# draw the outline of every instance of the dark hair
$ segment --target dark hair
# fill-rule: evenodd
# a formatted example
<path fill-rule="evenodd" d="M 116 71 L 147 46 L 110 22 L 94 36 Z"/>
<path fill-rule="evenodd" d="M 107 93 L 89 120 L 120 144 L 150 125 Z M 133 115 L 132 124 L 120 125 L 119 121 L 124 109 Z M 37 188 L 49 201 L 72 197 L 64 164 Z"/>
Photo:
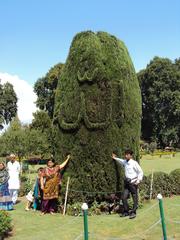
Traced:
<path fill-rule="evenodd" d="M 128 154 L 133 155 L 133 151 L 131 149 L 127 149 L 126 151 L 125 149 L 125 155 Z"/>
<path fill-rule="evenodd" d="M 37 170 L 37 172 L 41 171 L 45 168 L 42 167 L 39 167 Z"/>
<path fill-rule="evenodd" d="M 51 162 L 55 163 L 55 159 L 53 158 L 51 158 L 47 160 L 47 164 L 49 161 L 53 161 Z"/>

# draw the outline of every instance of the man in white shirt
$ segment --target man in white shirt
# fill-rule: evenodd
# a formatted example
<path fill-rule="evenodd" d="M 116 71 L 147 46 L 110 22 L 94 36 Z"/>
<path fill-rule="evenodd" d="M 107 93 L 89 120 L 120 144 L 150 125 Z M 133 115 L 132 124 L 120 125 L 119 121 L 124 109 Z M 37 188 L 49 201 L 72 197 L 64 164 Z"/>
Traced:
<path fill-rule="evenodd" d="M 138 185 L 142 180 L 143 176 L 143 172 L 137 161 L 136 161 L 132 159 L 133 155 L 133 151 L 131 150 L 126 150 L 125 153 L 125 159 L 116 158 L 118 157 L 113 153 L 112 156 L 113 160 L 115 160 L 123 166 L 125 171 L 124 191 L 122 195 L 122 199 L 124 210 L 124 214 L 123 212 L 122 217 L 130 216 L 128 217 L 131 219 L 136 217 L 136 210 L 138 207 L 138 193 L 137 191 Z M 130 212 L 129 209 L 128 201 L 127 200 L 130 193 L 131 193 L 133 200 L 133 208 Z"/>
<path fill-rule="evenodd" d="M 9 173 L 9 182 L 8 180 L 9 185 L 9 189 L 10 195 L 12 198 L 13 204 L 17 204 L 16 203 L 18 196 L 18 191 L 20 187 L 20 182 L 19 178 L 20 170 L 20 165 L 18 161 L 16 161 L 16 156 L 13 154 L 10 155 L 10 160 L 7 164 L 7 168 Z"/>

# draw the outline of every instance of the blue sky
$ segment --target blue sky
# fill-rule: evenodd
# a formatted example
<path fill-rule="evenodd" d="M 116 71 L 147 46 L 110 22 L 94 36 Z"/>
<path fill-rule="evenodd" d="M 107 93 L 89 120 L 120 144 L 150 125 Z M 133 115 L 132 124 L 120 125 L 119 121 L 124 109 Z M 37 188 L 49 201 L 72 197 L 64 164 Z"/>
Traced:
<path fill-rule="evenodd" d="M 27 1 L 23 0 L 0 0 L 0 10 L 1 14 L 0 18 L 0 72 L 18 76 L 22 79 L 33 85 L 38 78 L 43 76 L 52 66 L 59 62 L 65 62 L 72 39 L 76 33 L 85 30 L 102 31 L 106 31 L 114 35 L 123 40 L 128 48 L 136 70 L 137 71 L 145 67 L 154 56 L 167 57 L 173 60 L 180 57 L 180 0 L 50 0 L 31 0 Z"/>

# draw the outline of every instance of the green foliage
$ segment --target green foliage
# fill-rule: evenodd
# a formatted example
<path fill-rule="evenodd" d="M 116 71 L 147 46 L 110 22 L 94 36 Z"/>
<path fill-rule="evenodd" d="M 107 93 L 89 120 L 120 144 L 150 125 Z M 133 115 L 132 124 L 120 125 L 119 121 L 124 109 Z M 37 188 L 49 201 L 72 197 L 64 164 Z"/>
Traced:
<path fill-rule="evenodd" d="M 26 156 L 38 155 L 42 157 L 43 158 L 51 155 L 51 145 L 47 136 L 46 133 L 42 133 L 40 130 L 32 129 L 27 129 L 26 133 L 26 137 L 27 137 L 25 145 L 26 149 Z"/>
<path fill-rule="evenodd" d="M 60 63 L 51 68 L 47 74 L 43 77 L 37 80 L 37 81 L 34 86 L 34 90 L 38 97 L 37 100 L 36 105 L 42 110 L 46 110 L 49 115 L 51 119 L 53 117 L 54 107 L 54 101 L 56 89 L 59 77 L 61 73 L 63 66 L 64 65 Z"/>
<path fill-rule="evenodd" d="M 139 188 L 139 192 L 141 196 L 142 199 L 145 200 L 149 199 L 150 195 L 150 187 L 151 175 L 147 176 L 145 176 L 144 175 L 143 180 L 140 184 Z"/>
<path fill-rule="evenodd" d="M 157 148 L 157 143 L 155 142 L 151 142 L 149 145 L 149 150 L 152 154 Z"/>
<path fill-rule="evenodd" d="M 172 187 L 171 190 L 172 194 L 179 195 L 180 193 L 180 169 L 175 169 L 177 170 L 173 170 L 170 174 L 170 176 L 169 174 L 172 183 Z"/>
<path fill-rule="evenodd" d="M 30 124 L 31 129 L 41 130 L 39 131 L 43 132 L 48 132 L 48 131 L 51 127 L 51 120 L 47 112 L 43 111 L 38 111 L 34 113 L 33 114 L 33 119 L 31 125 Z"/>
<path fill-rule="evenodd" d="M 5 156 L 10 153 L 13 152 L 17 154 L 20 161 L 23 157 L 27 157 L 31 155 L 38 155 L 42 156 L 42 157 L 46 155 L 50 156 L 51 152 L 51 146 L 47 135 L 46 132 L 44 132 L 40 131 L 42 130 L 29 128 L 29 126 L 22 126 L 18 118 L 16 116 L 11 123 L 9 128 L 0 136 L 0 143 L 1 147 L 0 150 L 0 154 L 1 156 Z"/>
<path fill-rule="evenodd" d="M 70 215 L 74 216 L 78 216 L 82 214 L 82 207 L 81 209 L 82 205 L 82 202 L 77 202 L 73 204 L 68 204 L 67 207 L 67 214 Z"/>
<path fill-rule="evenodd" d="M 21 180 L 21 184 L 19 192 L 19 196 L 23 196 L 27 195 L 30 190 L 32 190 L 33 186 L 33 184 L 30 180 L 26 175 L 21 175 L 21 179 L 19 180 Z"/>
<path fill-rule="evenodd" d="M 88 215 L 92 216 L 95 215 L 100 215 L 106 213 L 104 214 L 109 214 L 109 203 L 108 205 L 107 201 L 101 202 L 94 201 L 90 206 L 89 204 Z M 76 203 L 70 205 L 69 203 L 67 206 L 67 213 L 68 215 L 77 216 L 81 216 L 83 214 L 82 211 L 82 204 L 84 203 L 80 202 L 76 202 Z M 119 205 L 118 208 L 119 210 Z"/>
<path fill-rule="evenodd" d="M 153 192 L 152 197 L 155 198 L 157 197 L 158 193 L 160 193 L 165 197 L 167 197 L 171 195 L 171 188 L 172 186 L 169 175 L 167 173 L 161 172 L 155 172 L 153 178 Z M 151 176 L 150 174 L 149 179 Z"/>
<path fill-rule="evenodd" d="M 0 237 L 2 237 L 7 234 L 12 230 L 12 225 L 11 221 L 12 221 L 10 216 L 9 213 L 3 210 L 1 210 L 0 213 Z"/>
<path fill-rule="evenodd" d="M 180 124 L 179 126 L 180 118 L 180 71 L 179 62 L 180 60 L 176 60 L 175 63 L 166 58 L 155 57 L 146 68 L 138 73 L 139 81 L 141 85 L 143 107 L 142 130 L 142 136 L 145 140 L 150 141 L 152 140 L 157 142 L 162 147 L 171 145 L 174 146 L 178 146 L 180 138 Z"/>
<path fill-rule="evenodd" d="M 31 126 L 30 124 L 30 129 L 40 133 L 40 136 L 42 136 L 44 140 L 44 144 L 41 146 L 46 146 L 46 148 L 44 149 L 46 157 L 49 157 L 53 152 L 53 140 L 52 125 L 52 121 L 50 117 L 46 111 L 38 111 L 33 114 L 34 118 L 32 121 Z"/>
<path fill-rule="evenodd" d="M 4 132 L 0 138 L 0 142 L 1 146 L 0 152 L 1 156 L 9 154 L 12 152 L 15 152 L 18 156 L 20 160 L 25 154 L 26 150 L 25 141 L 26 143 L 26 138 L 25 131 L 18 118 L 19 117 L 15 117 L 12 121 L 8 129 Z"/>
<path fill-rule="evenodd" d="M 164 196 L 162 197 L 168 197 L 172 195 L 179 195 L 180 193 L 180 169 L 176 169 L 169 174 L 162 172 L 154 172 L 153 177 L 153 185 L 152 198 L 156 198 L 158 194 L 159 193 L 160 193 Z M 146 176 L 145 175 L 142 182 L 140 185 L 140 195 L 142 200 L 147 199 L 149 199 L 150 195 L 151 173 L 150 175 Z"/>
<path fill-rule="evenodd" d="M 54 117 L 53 119 L 54 125 L 53 131 L 55 156 L 58 161 L 62 161 L 67 153 L 71 153 L 72 159 L 66 170 L 65 179 L 68 174 L 71 178 L 70 184 L 72 189 L 91 192 L 102 191 L 119 191 L 122 187 L 123 177 L 122 170 L 119 165 L 112 161 L 111 157 L 112 151 L 116 151 L 118 155 L 122 157 L 125 149 L 130 148 L 134 150 L 135 155 L 135 159 L 139 160 L 139 146 L 140 130 L 141 108 L 141 98 L 139 85 L 134 68 L 124 43 L 115 37 L 104 32 L 95 33 L 89 31 L 78 34 L 74 37 L 67 60 L 63 68 L 58 84 L 56 93 Z M 83 193 L 70 192 L 70 199 L 73 201 L 80 201 L 86 199 L 86 195 Z"/>
<path fill-rule="evenodd" d="M 9 83 L 5 83 L 3 86 L 0 82 L 0 97 L 1 95 L 0 102 L 0 129 L 4 128 L 3 127 L 3 124 L 8 124 L 16 114 L 17 112 L 17 97 L 12 85 Z"/>

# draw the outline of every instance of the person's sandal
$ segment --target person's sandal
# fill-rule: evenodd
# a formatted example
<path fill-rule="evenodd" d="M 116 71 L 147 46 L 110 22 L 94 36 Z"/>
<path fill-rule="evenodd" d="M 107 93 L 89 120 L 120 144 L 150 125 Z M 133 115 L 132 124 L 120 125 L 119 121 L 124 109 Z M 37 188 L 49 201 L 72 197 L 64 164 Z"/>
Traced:
<path fill-rule="evenodd" d="M 125 212 L 119 216 L 121 217 L 125 217 L 129 216 L 129 213 Z"/>
<path fill-rule="evenodd" d="M 42 216 L 46 214 L 46 212 L 41 212 L 40 216 Z"/>
<path fill-rule="evenodd" d="M 135 213 L 131 213 L 129 216 L 129 219 L 133 219 L 137 216 L 136 215 Z"/>

